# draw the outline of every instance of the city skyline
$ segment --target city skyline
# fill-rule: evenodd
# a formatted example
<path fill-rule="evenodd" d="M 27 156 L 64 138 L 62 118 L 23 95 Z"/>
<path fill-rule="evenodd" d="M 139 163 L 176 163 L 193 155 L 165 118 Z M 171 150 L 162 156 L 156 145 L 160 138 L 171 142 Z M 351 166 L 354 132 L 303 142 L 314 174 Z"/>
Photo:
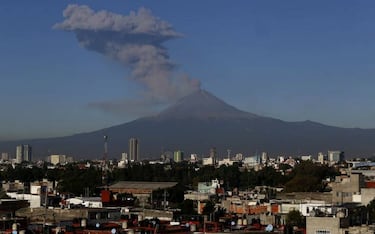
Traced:
<path fill-rule="evenodd" d="M 76 1 L 74 6 L 63 2 L 32 2 L 23 1 L 2 3 L 0 27 L 4 35 L 0 41 L 1 56 L 0 71 L 3 82 L 0 99 L 2 108 L 0 131 L 0 140 L 62 136 L 101 129 L 153 114 L 175 101 L 185 92 L 200 87 L 207 90 L 240 109 L 260 115 L 291 121 L 310 120 L 334 126 L 347 127 L 375 128 L 372 120 L 375 114 L 375 109 L 371 102 L 374 98 L 371 88 L 375 84 L 372 52 L 375 48 L 373 40 L 375 32 L 373 28 L 375 3 L 368 1 L 356 2 L 346 1 L 284 2 L 240 1 L 234 4 L 227 1 L 181 2 L 166 1 L 162 4 L 149 1 L 109 1 L 105 3 L 85 1 Z M 161 50 L 166 62 L 160 64 L 173 69 L 162 70 L 162 75 L 171 71 L 179 87 L 188 87 L 174 90 L 173 85 L 166 89 L 159 89 L 161 82 L 151 84 L 134 79 L 134 63 L 120 60 L 101 51 L 83 44 L 75 30 L 89 30 L 93 24 L 63 24 L 70 17 L 62 13 L 74 7 L 78 13 L 86 12 L 94 18 L 100 16 L 131 19 L 140 25 L 145 22 L 157 22 L 160 41 L 156 42 L 147 37 L 150 31 L 138 31 L 135 36 L 144 38 L 143 44 Z M 95 21 L 96 30 L 104 29 Z"/>

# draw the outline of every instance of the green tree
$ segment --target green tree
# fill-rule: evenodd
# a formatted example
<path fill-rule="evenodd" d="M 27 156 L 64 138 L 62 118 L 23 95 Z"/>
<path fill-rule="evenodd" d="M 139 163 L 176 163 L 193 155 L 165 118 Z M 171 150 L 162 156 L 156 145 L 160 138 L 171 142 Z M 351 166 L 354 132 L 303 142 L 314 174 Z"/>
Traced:
<path fill-rule="evenodd" d="M 289 176 L 289 181 L 285 183 L 285 192 L 309 192 L 324 191 L 327 184 L 322 181 L 328 177 L 334 177 L 338 172 L 334 169 L 330 167 L 323 165 L 314 163 L 310 161 L 303 161 L 295 167 L 293 171 Z"/>
<path fill-rule="evenodd" d="M 287 215 L 286 220 L 286 224 L 292 226 L 305 227 L 306 225 L 305 217 L 302 215 L 300 211 L 296 210 L 291 210 Z"/>
<path fill-rule="evenodd" d="M 375 199 L 374 199 L 367 205 L 367 209 L 369 220 L 368 219 L 369 223 L 375 223 Z"/>
<path fill-rule="evenodd" d="M 101 185 L 102 181 L 101 175 L 101 171 L 97 169 L 91 167 L 87 169 L 80 169 L 76 167 L 68 167 L 62 174 L 58 186 L 58 192 L 68 192 L 72 193 L 76 195 L 84 195 L 87 188 L 91 193 L 88 195 L 92 195 L 98 186 Z"/>
<path fill-rule="evenodd" d="M 203 209 L 203 212 L 201 212 L 205 215 L 210 215 L 214 212 L 215 208 L 215 203 L 213 201 L 209 200 L 208 201 L 207 200 Z"/>
<path fill-rule="evenodd" d="M 185 215 L 193 215 L 197 214 L 197 213 L 194 207 L 194 201 L 189 199 L 186 200 L 184 200 L 181 204 L 180 202 L 179 208 L 181 209 L 181 213 Z"/>

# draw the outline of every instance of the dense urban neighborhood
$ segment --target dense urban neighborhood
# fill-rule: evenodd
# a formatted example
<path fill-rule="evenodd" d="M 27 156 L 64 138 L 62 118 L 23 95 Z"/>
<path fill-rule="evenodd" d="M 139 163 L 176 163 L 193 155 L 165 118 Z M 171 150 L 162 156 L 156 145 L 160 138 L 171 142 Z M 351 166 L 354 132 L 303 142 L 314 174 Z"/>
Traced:
<path fill-rule="evenodd" d="M 229 149 L 227 157 L 218 157 L 214 147 L 210 149 L 207 157 L 199 157 L 195 153 L 186 157 L 182 151 L 166 152 L 157 160 L 139 160 L 139 140 L 133 137 L 129 142 L 129 153 L 124 153 L 120 159 L 107 159 L 105 154 L 103 159 L 78 161 L 64 155 L 52 155 L 46 160 L 32 161 L 31 145 L 17 146 L 15 159 L 9 158 L 9 154 L 2 153 L 0 177 L 2 181 L 1 203 L 2 227 L 3 232 L 17 231 L 77 233 L 81 232 L 162 233 L 214 233 L 225 232 L 248 233 L 254 232 L 305 233 L 373 233 L 375 229 L 372 225 L 375 221 L 375 170 L 371 170 L 375 163 L 367 159 L 345 160 L 344 151 L 330 151 L 313 156 L 288 157 L 279 156 L 275 158 L 268 156 L 266 152 L 250 157 L 244 157 L 240 154 L 232 155 Z"/>

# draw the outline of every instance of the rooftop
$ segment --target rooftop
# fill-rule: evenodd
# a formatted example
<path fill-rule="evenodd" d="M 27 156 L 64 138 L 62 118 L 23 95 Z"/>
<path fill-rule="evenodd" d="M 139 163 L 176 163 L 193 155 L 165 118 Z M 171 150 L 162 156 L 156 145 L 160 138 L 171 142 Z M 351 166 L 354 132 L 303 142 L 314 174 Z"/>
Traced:
<path fill-rule="evenodd" d="M 107 187 L 110 189 L 131 189 L 148 190 L 152 190 L 165 189 L 173 187 L 177 185 L 177 182 L 157 182 L 139 181 L 120 181 L 116 183 Z"/>

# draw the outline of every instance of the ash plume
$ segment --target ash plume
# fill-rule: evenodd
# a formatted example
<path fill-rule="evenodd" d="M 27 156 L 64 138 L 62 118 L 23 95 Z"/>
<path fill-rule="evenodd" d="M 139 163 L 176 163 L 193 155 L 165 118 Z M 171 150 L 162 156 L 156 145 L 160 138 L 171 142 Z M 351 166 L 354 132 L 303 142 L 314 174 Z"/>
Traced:
<path fill-rule="evenodd" d="M 176 71 L 176 64 L 171 61 L 167 49 L 162 45 L 166 41 L 182 37 L 182 34 L 176 32 L 170 24 L 153 15 L 151 11 L 142 7 L 136 12 L 131 12 L 127 15 L 122 15 L 103 10 L 96 12 L 88 6 L 84 5 L 68 5 L 63 12 L 64 20 L 54 25 L 53 28 L 66 31 L 73 32 L 81 46 L 89 50 L 95 51 L 119 62 L 130 70 L 131 74 L 128 78 L 140 84 L 143 89 L 140 95 L 141 99 L 153 100 L 152 102 L 148 101 L 143 101 L 143 103 L 169 103 L 200 88 L 200 82 Z M 90 104 L 94 106 L 107 110 L 120 107 L 118 99 L 115 104 L 111 101 Z M 122 105 L 126 106 L 130 103 L 142 103 L 138 101 L 132 100 L 130 101 L 124 101 Z"/>

